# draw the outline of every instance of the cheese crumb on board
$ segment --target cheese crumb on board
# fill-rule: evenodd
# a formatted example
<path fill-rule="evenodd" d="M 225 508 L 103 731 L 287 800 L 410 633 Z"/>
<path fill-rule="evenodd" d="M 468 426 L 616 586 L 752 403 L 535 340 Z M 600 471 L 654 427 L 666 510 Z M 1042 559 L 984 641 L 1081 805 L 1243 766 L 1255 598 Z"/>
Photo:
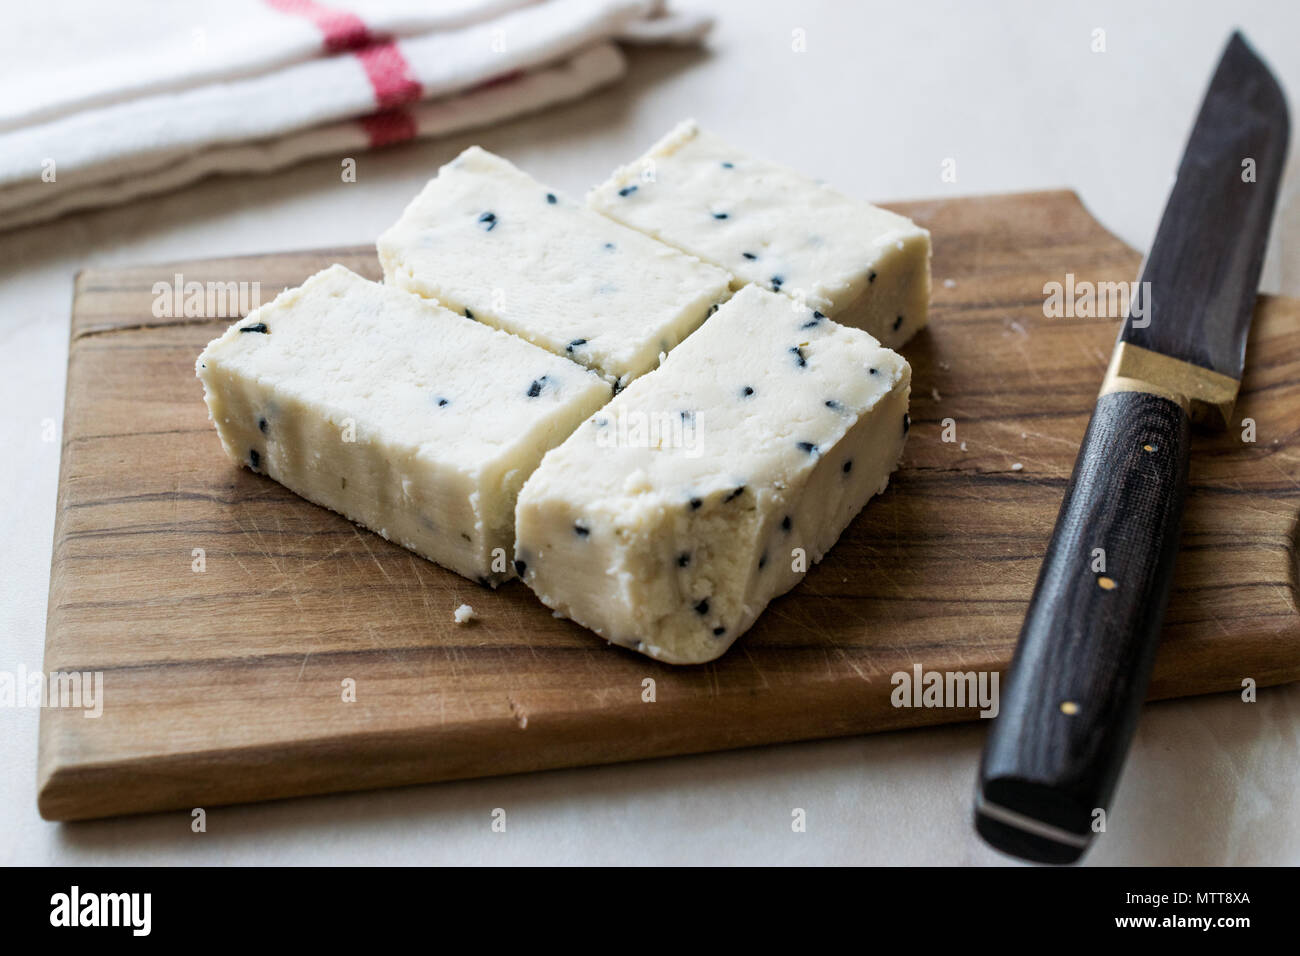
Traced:
<path fill-rule="evenodd" d="M 473 607 L 468 604 L 461 604 L 454 611 L 453 617 L 456 624 L 465 624 L 475 619 L 476 615 Z"/>
<path fill-rule="evenodd" d="M 897 348 L 927 324 L 930 292 L 930 234 L 906 218 L 845 195 L 786 167 L 749 157 L 689 120 L 680 124 L 640 159 L 621 168 L 587 197 L 590 205 L 603 214 L 731 272 L 740 283 L 749 282 L 785 294 L 843 324 L 865 330 L 889 347 Z"/>
<path fill-rule="evenodd" d="M 544 455 L 612 395 L 609 384 L 578 365 L 507 334 L 464 319 L 418 297 L 368 281 L 335 264 L 247 315 L 206 347 L 196 363 L 209 411 L 229 458 L 466 577 L 493 585 L 510 577 L 516 492 Z"/>
<path fill-rule="evenodd" d="M 789 299 L 748 285 L 668 357 L 659 369 L 637 380 L 548 455 L 520 492 L 516 517 L 517 573 L 545 604 L 616 643 L 673 664 L 715 660 L 747 629 L 771 600 L 796 585 L 809 565 L 819 561 L 870 497 L 883 491 L 900 458 L 909 424 L 907 415 L 911 370 L 906 361 L 861 331 L 840 326 L 814 310 L 792 311 Z"/>
<path fill-rule="evenodd" d="M 377 242 L 387 283 L 436 301 L 463 316 L 512 333 L 597 371 L 619 387 L 655 366 L 661 352 L 669 352 L 730 295 L 731 275 L 612 221 L 538 182 L 504 159 L 473 146 L 440 170 Z"/>

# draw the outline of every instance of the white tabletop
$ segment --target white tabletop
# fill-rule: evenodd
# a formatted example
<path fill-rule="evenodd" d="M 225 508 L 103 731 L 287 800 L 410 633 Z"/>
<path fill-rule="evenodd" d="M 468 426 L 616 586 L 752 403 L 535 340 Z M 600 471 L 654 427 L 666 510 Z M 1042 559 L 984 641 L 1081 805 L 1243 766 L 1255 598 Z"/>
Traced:
<path fill-rule="evenodd" d="M 1150 241 L 1205 81 L 1230 28 L 1240 25 L 1300 104 L 1300 3 L 1092 3 L 1087 13 L 1033 0 L 992 3 L 677 2 L 716 9 L 719 23 L 707 51 L 635 50 L 628 79 L 591 99 L 494 129 L 358 156 L 358 182 L 341 184 L 337 156 L 271 175 L 213 179 L 178 193 L 0 235 L 0 479 L 6 502 L 0 517 L 0 670 L 40 670 L 60 443 L 42 440 L 47 421 L 61 419 L 72 277 L 79 268 L 371 242 L 438 166 L 473 141 L 507 156 L 542 180 L 578 195 L 684 117 L 693 115 L 743 147 L 824 178 L 850 193 L 881 200 L 1072 187 L 1105 225 L 1138 248 Z M 207 833 L 192 834 L 188 812 L 69 825 L 42 822 L 35 808 L 36 711 L 0 708 L 0 863 L 1006 863 L 974 836 L 968 818 L 984 726 L 966 725 L 622 765 L 209 810 Z M 1222 695 L 1147 706 L 1103 837 L 1087 859 L 1091 864 L 1300 863 L 1300 685 L 1261 691 L 1257 704 Z M 1293 156 L 1263 286 L 1300 296 L 1300 161 Z M 791 832 L 792 808 L 807 810 L 807 832 Z M 507 831 L 493 833 L 491 813 L 506 809 Z M 956 160 L 956 182 L 941 180 L 942 163 Z M 1091 52 L 1096 29 L 1105 30 L 1105 52 Z M 795 29 L 804 30 L 806 53 L 792 50 Z"/>

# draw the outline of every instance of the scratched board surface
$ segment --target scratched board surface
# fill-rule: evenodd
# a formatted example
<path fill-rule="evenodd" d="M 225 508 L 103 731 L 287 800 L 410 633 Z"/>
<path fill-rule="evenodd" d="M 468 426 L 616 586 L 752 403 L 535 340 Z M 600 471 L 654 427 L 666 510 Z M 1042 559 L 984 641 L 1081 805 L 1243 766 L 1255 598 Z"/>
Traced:
<path fill-rule="evenodd" d="M 1117 329 L 1116 318 L 1045 317 L 1045 282 L 1130 281 L 1140 256 L 1099 227 L 1071 192 L 1055 192 L 895 204 L 935 236 L 933 323 L 904 350 L 914 369 L 911 434 L 901 469 L 798 588 L 776 601 L 721 661 L 676 669 L 611 646 L 543 608 L 517 581 L 494 593 L 451 574 L 227 461 L 209 422 L 192 366 L 198 353 L 231 319 L 153 316 L 156 282 L 258 282 L 264 300 L 335 261 L 377 278 L 374 250 L 359 247 L 81 273 L 76 282 L 44 668 L 103 673 L 103 716 L 49 707 L 42 712 L 38 796 L 45 817 L 71 819 L 625 760 L 969 719 L 976 711 L 891 706 L 892 674 L 901 671 L 1003 670 L 1007 663 Z M 1254 419 L 1257 441 L 1244 442 L 1240 429 L 1197 439 L 1174 593 L 1151 692 L 1156 698 L 1237 689 L 1247 676 L 1264 685 L 1300 678 L 1294 536 L 1300 501 L 1300 302 L 1264 298 L 1257 312 L 1237 419 Z M 460 603 L 472 603 L 478 619 L 461 627 L 451 617 Z"/>

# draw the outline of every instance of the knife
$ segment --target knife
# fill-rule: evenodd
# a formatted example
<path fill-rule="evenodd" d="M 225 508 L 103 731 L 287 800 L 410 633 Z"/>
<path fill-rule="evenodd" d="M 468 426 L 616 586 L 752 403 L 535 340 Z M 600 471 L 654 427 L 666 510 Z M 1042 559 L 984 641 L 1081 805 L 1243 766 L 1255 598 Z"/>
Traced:
<path fill-rule="evenodd" d="M 1196 120 L 1082 444 L 1036 585 L 981 761 L 975 809 L 976 829 L 987 842 L 1005 852 L 1037 862 L 1070 863 L 1080 858 L 1104 820 L 1146 693 L 1170 590 L 1188 475 L 1190 425 L 1222 429 L 1231 423 L 1268 231 L 1284 164 L 1289 130 L 1288 108 L 1278 83 L 1239 33 L 1233 34 L 1219 62 Z"/>

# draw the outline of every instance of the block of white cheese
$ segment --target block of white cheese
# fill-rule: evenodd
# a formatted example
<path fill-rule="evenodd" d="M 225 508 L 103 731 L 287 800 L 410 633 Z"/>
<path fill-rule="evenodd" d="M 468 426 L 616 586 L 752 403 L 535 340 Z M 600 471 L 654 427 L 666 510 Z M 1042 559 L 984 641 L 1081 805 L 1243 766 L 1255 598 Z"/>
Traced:
<path fill-rule="evenodd" d="M 810 563 L 819 561 L 870 497 L 883 491 L 899 459 L 908 428 L 910 368 L 904 359 L 860 330 L 844 327 L 785 298 L 751 285 L 741 290 L 654 371 L 637 380 L 546 456 L 519 494 L 516 518 L 516 571 L 545 604 L 615 642 L 672 664 L 714 660 L 751 626 L 770 600 L 795 586 Z"/>
<path fill-rule="evenodd" d="M 611 396 L 611 386 L 590 371 L 507 334 L 479 324 L 411 295 L 368 281 L 335 264 L 249 314 L 208 345 L 196 362 L 209 411 L 225 450 L 233 460 L 459 574 L 492 585 L 512 575 L 513 515 L 517 491 L 544 455 Z"/>
<path fill-rule="evenodd" d="M 434 300 L 459 313 L 514 334 L 593 369 L 619 386 L 654 367 L 660 357 L 689 335 L 730 292 L 729 274 L 618 224 L 538 182 L 507 161 L 474 146 L 443 167 L 377 242 L 386 283 Z"/>
<path fill-rule="evenodd" d="M 750 157 L 686 120 L 635 162 L 622 168 L 589 195 L 588 204 L 605 215 L 729 271 L 738 279 L 790 295 L 842 324 L 864 329 L 889 347 L 899 347 L 927 323 L 930 291 L 930 235 L 907 218 L 845 195 L 781 165 Z"/>

